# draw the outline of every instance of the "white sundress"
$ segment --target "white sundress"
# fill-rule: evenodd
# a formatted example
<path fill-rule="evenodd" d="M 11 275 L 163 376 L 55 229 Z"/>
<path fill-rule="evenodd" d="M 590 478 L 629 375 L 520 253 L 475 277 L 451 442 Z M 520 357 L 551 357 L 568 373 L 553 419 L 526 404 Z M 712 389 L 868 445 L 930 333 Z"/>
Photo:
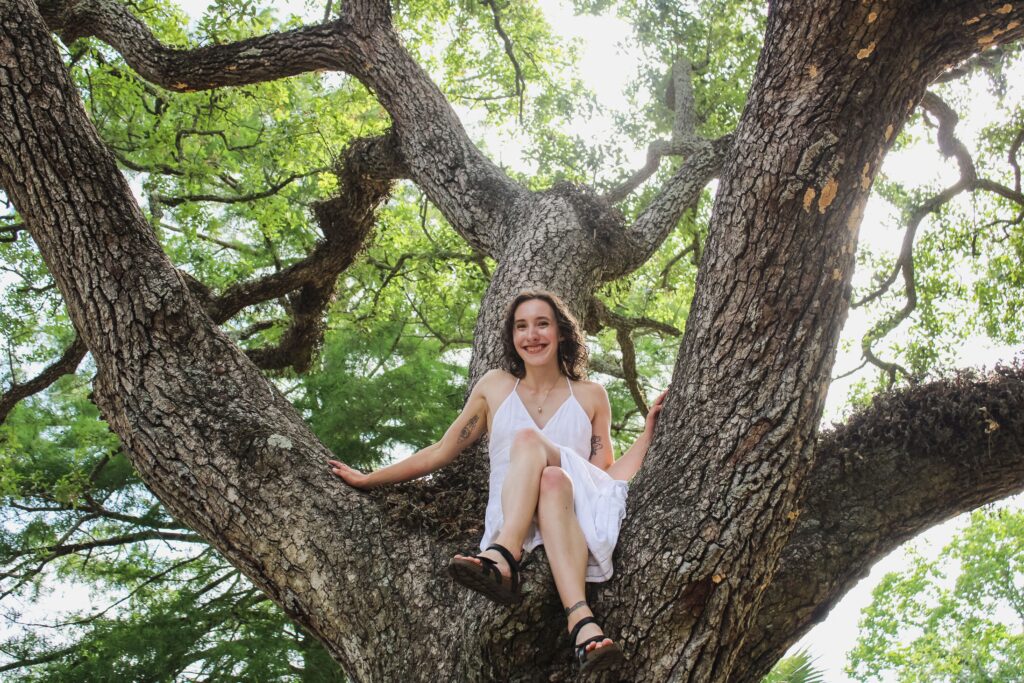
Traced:
<path fill-rule="evenodd" d="M 626 482 L 613 479 L 608 473 L 594 465 L 582 454 L 590 452 L 592 427 L 586 412 L 575 398 L 569 381 L 570 395 L 550 418 L 543 428 L 539 428 L 527 410 L 517 392 L 519 380 L 493 416 L 489 441 L 490 465 L 489 492 L 481 550 L 492 544 L 502 526 L 501 492 L 509 461 L 510 449 L 515 432 L 528 428 L 534 429 L 559 446 L 561 465 L 572 481 L 575 512 L 589 551 L 586 582 L 605 582 L 613 574 L 612 557 L 625 511 L 627 488 Z M 529 551 L 544 543 L 534 520 L 525 537 L 524 550 Z"/>

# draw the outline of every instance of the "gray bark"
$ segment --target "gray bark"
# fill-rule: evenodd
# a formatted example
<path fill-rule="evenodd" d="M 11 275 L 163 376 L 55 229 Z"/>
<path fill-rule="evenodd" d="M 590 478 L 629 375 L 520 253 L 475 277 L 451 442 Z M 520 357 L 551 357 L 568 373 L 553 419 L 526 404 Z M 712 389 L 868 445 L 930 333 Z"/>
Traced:
<path fill-rule="evenodd" d="M 479 453 L 437 480 L 364 495 L 329 477 L 323 463 L 329 455 L 282 396 L 217 328 L 162 251 L 85 112 L 52 44 L 50 28 L 98 34 L 155 83 L 199 88 L 254 82 L 314 68 L 344 68 L 372 88 L 393 118 L 397 161 L 469 242 L 500 261 L 481 309 L 471 374 L 475 378 L 497 358 L 496 330 L 505 302 L 518 289 L 539 285 L 561 293 L 582 317 L 598 284 L 641 264 L 719 167 L 722 177 L 691 315 L 656 441 L 632 490 L 614 580 L 597 592 L 594 604 L 631 655 L 625 677 L 637 680 L 753 679 L 881 553 L 905 536 L 961 509 L 1006 495 L 1022 486 L 1020 412 L 999 413 L 999 442 L 965 487 L 956 487 L 961 453 L 976 453 L 984 442 L 969 419 L 945 439 L 950 457 L 924 458 L 901 435 L 920 427 L 910 417 L 875 443 L 839 433 L 816 449 L 816 427 L 846 306 L 860 213 L 883 153 L 928 84 L 945 64 L 967 58 L 977 45 L 1018 39 L 1024 8 L 982 16 L 982 3 L 889 3 L 883 7 L 807 1 L 772 4 L 763 54 L 749 101 L 732 146 L 704 148 L 727 158 L 725 165 L 695 153 L 689 171 L 670 182 L 644 222 L 630 228 L 589 190 L 567 187 L 531 194 L 514 184 L 472 146 L 445 100 L 389 30 L 386 2 L 352 2 L 336 23 L 192 52 L 164 51 L 114 3 L 98 0 L 45 4 L 47 24 L 29 0 L 9 0 L 0 5 L 0 184 L 22 214 L 63 295 L 76 328 L 97 362 L 96 401 L 145 481 L 173 513 L 205 537 L 319 639 L 356 680 L 534 680 L 568 675 L 568 647 L 543 552 L 530 559 L 526 602 L 510 612 L 454 588 L 442 572 L 449 555 L 476 543 L 479 497 L 471 488 L 485 478 Z M 977 382 L 975 400 L 1014 409 L 1021 383 L 1013 379 Z M 936 403 L 931 424 L 961 413 L 956 397 Z M 809 548 L 822 555 L 811 580 L 801 578 Z M 848 447 L 859 442 L 856 457 L 824 457 Z M 882 497 L 902 502 L 879 514 Z M 867 416 L 869 426 L 885 425 L 885 415 Z"/>

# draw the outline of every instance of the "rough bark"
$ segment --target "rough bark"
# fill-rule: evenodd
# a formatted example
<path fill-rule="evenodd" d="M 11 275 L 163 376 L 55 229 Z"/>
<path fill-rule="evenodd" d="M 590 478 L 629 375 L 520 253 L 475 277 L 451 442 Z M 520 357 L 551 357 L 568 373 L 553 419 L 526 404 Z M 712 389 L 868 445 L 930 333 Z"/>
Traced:
<path fill-rule="evenodd" d="M 976 43 L 954 35 L 969 8 L 906 3 L 868 4 L 791 2 L 771 6 L 764 45 L 745 112 L 735 135 L 734 153 L 723 172 L 687 328 L 658 436 L 633 487 L 617 558 L 624 575 L 605 590 L 612 622 L 640 654 L 630 664 L 659 680 L 728 680 L 796 519 L 840 331 L 846 315 L 857 233 L 870 184 L 889 144 L 942 66 L 938 54 L 966 56 Z M 1019 30 L 1019 20 L 1000 17 L 1000 35 Z M 654 544 L 644 530 L 661 529 Z"/>
<path fill-rule="evenodd" d="M 816 447 L 815 464 L 808 477 L 807 494 L 799 511 L 798 523 L 781 556 L 778 567 L 733 675 L 735 681 L 756 681 L 862 578 L 876 561 L 918 533 L 953 516 L 1024 490 L 1024 367 L 1018 364 L 981 376 L 971 372 L 878 397 L 871 406 L 822 436 Z"/>
<path fill-rule="evenodd" d="M 846 305 L 860 212 L 884 151 L 933 77 L 980 46 L 1018 38 L 1024 8 L 975 4 L 799 2 L 772 4 L 766 41 L 747 109 L 728 152 L 691 315 L 655 444 L 632 490 L 614 579 L 594 596 L 631 656 L 625 676 L 639 680 L 721 680 L 752 676 L 814 620 L 878 554 L 906 535 L 955 511 L 1020 489 L 1022 427 L 1016 413 L 994 413 L 992 395 L 1020 396 L 1019 380 L 985 383 L 979 397 L 1001 430 L 967 491 L 955 489 L 959 453 L 977 453 L 982 444 L 975 424 L 945 403 L 929 425 L 962 415 L 946 457 L 926 459 L 893 428 L 884 439 L 860 441 L 854 458 L 842 434 L 815 450 L 816 426 Z M 322 463 L 329 455 L 282 396 L 216 327 L 160 249 L 109 153 L 88 121 L 36 6 L 26 0 L 0 4 L 0 184 L 23 216 L 67 303 L 73 323 L 97 362 L 96 401 L 145 481 L 174 514 L 200 533 L 318 638 L 357 680 L 533 680 L 568 676 L 568 645 L 542 552 L 530 559 L 526 602 L 510 612 L 454 588 L 441 572 L 449 554 L 475 542 L 478 533 L 450 484 L 483 481 L 479 455 L 435 481 L 361 495 L 327 476 Z M 512 292 L 537 285 L 558 291 L 583 318 L 597 283 L 621 273 L 659 242 L 718 167 L 698 150 L 633 234 L 607 204 L 585 189 L 566 186 L 531 194 L 515 185 L 471 145 L 440 92 L 411 59 L 389 27 L 385 2 L 351 2 L 339 22 L 225 46 L 168 52 L 106 0 L 45 4 L 50 24 L 100 36 L 117 47 L 144 76 L 165 86 L 218 87 L 324 68 L 346 69 L 373 89 L 391 116 L 402 166 L 468 241 L 499 260 L 478 321 L 471 377 L 496 363 L 496 322 Z M 825 556 L 813 580 L 803 580 L 798 567 L 811 548 Z M 882 496 L 901 503 L 884 515 L 875 509 Z"/>
<path fill-rule="evenodd" d="M 30 2 L 4 4 L 0 29 L 0 184 L 25 218 L 65 300 L 74 325 L 92 353 L 97 366 L 95 400 L 142 477 L 174 514 L 203 535 L 295 618 L 317 634 L 358 680 L 389 679 L 394 662 L 364 656 L 382 643 L 407 643 L 442 617 L 436 609 L 411 612 L 411 619 L 391 621 L 389 608 L 397 598 L 412 605 L 421 585 L 415 577 L 432 573 L 441 554 L 431 538 L 391 524 L 385 508 L 326 477 L 323 462 L 329 455 L 286 401 L 205 314 L 157 244 L 114 161 L 91 127 L 41 20 Z M 454 600 L 450 587 L 440 584 L 437 601 Z M 413 570 L 391 576 L 391 559 Z M 417 640 L 429 650 L 445 651 L 442 642 Z M 405 659 L 397 667 L 412 676 L 415 664 Z M 381 530 L 365 537 L 364 529 Z"/>

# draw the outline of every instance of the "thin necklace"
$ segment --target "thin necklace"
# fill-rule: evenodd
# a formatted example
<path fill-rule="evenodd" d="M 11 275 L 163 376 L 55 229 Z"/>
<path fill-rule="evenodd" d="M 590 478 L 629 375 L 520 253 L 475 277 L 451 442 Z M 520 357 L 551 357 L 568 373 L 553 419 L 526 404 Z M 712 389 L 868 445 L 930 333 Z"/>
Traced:
<path fill-rule="evenodd" d="M 536 409 L 539 414 L 543 414 L 543 407 L 546 402 L 549 395 L 551 391 L 558 382 L 557 379 L 547 390 L 544 395 L 544 397 L 539 404 Z"/>

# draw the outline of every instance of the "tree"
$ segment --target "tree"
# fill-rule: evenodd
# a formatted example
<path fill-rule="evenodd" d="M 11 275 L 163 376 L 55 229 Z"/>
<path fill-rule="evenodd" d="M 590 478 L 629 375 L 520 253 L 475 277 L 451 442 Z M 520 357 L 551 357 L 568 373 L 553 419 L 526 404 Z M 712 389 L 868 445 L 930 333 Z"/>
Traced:
<path fill-rule="evenodd" d="M 445 97 L 402 42 L 388 2 L 351 0 L 324 23 L 246 38 L 226 34 L 201 47 L 171 48 L 125 7 L 109 0 L 34 3 L 8 0 L 0 17 L 0 184 L 17 211 L 6 232 L 30 232 L 80 339 L 40 380 L 20 382 L 3 396 L 8 403 L 78 363 L 87 348 L 96 368 L 92 397 L 140 476 L 176 519 L 201 535 L 326 647 L 359 680 L 421 676 L 426 661 L 432 677 L 537 679 L 567 668 L 562 626 L 541 559 L 534 564 L 527 602 L 509 615 L 455 590 L 438 571 L 449 556 L 476 540 L 464 520 L 481 517 L 486 462 L 478 451 L 430 481 L 373 494 L 351 492 L 323 475 L 328 450 L 260 369 L 307 368 L 321 339 L 324 310 L 344 280 L 396 179 L 410 179 L 487 268 L 487 287 L 477 310 L 469 380 L 497 361 L 497 321 L 512 292 L 538 284 L 558 291 L 590 328 L 639 326 L 594 298 L 600 286 L 628 277 L 649 261 L 714 176 L 720 179 L 668 398 L 648 460 L 633 484 L 613 581 L 596 591 L 595 602 L 631 655 L 627 677 L 682 680 L 755 680 L 884 552 L 926 525 L 1020 489 L 1020 367 L 923 383 L 884 396 L 820 439 L 817 426 L 850 293 L 859 225 L 878 166 L 919 102 L 937 119 L 940 145 L 961 163 L 961 183 L 910 213 L 909 240 L 924 214 L 943 208 L 951 193 L 981 190 L 1022 205 L 1020 189 L 983 178 L 954 135 L 955 118 L 924 89 L 985 49 L 1018 40 L 1024 11 L 1010 3 L 772 3 L 764 20 L 764 40 L 735 131 L 708 106 L 700 136 L 695 115 L 707 92 L 689 85 L 697 57 L 672 59 L 672 139 L 652 146 L 648 168 L 603 192 L 567 182 L 539 188 L 512 180 L 470 141 Z M 117 154 L 99 136 L 52 41 L 54 32 L 69 46 L 88 36 L 116 51 L 158 102 L 162 91 L 207 92 L 211 109 L 225 90 L 319 70 L 343 71 L 361 83 L 387 113 L 390 127 L 349 143 L 333 166 L 338 187 L 312 208 L 322 239 L 297 260 L 210 284 L 173 266 L 117 166 Z M 244 353 L 219 327 L 245 308 L 283 297 L 289 321 Z M 706 22 L 673 22 L 683 10 L 638 4 L 638 23 L 679 47 Z M 916 305 L 912 249 L 878 291 L 904 275 L 909 304 L 881 322 L 864 350 L 876 362 L 872 341 L 904 319 Z M 684 157 L 628 218 L 612 206 L 628 197 L 668 153 Z M 507 51 L 518 94 L 525 70 L 501 22 L 512 6 L 486 3 L 459 16 L 489 18 Z M 222 181 L 244 197 L 248 187 L 229 173 Z M 290 171 L 267 183 L 277 190 L 299 177 Z M 624 374 L 629 375 L 629 333 L 622 335 Z"/>
<path fill-rule="evenodd" d="M 1024 514 L 1007 510 L 975 511 L 967 528 L 942 550 L 935 562 L 916 555 L 907 571 L 888 573 L 874 591 L 872 604 L 864 610 L 857 646 L 850 652 L 848 672 L 860 681 L 875 680 L 884 672 L 894 672 L 901 681 L 1019 680 L 1024 673 L 1024 641 L 1019 631 L 1024 619 L 1024 606 L 1020 591 L 1024 536 Z"/>

